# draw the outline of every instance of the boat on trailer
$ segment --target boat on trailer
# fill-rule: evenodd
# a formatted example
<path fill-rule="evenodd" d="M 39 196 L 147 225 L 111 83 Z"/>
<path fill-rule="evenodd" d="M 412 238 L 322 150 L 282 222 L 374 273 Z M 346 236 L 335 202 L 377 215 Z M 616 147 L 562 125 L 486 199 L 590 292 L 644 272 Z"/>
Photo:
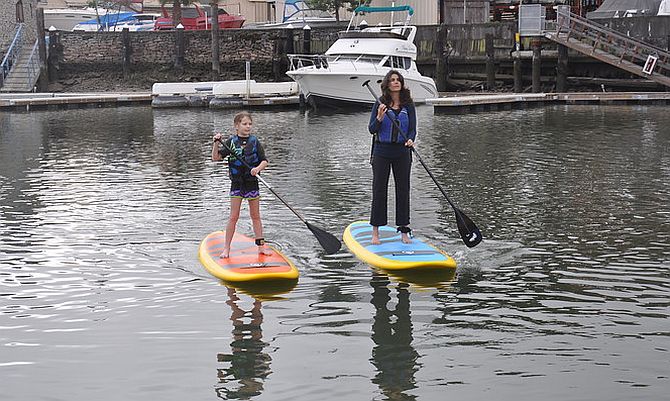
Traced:
<path fill-rule="evenodd" d="M 361 6 L 355 9 L 346 31 L 339 32 L 337 41 L 322 55 L 288 55 L 290 63 L 287 75 L 297 82 L 301 93 L 309 104 L 315 107 L 349 107 L 373 104 L 374 100 L 367 89 L 362 85 L 368 80 L 378 87 L 385 75 L 392 69 L 397 70 L 402 74 L 415 102 L 424 104 L 426 99 L 439 97 L 435 83 L 432 78 L 421 75 L 416 66 L 417 49 L 414 44 L 417 28 L 408 24 L 414 11 L 410 6 L 378 7 Z M 395 24 L 392 20 L 390 25 L 369 27 L 354 23 L 362 13 L 382 12 L 391 14 L 403 11 L 407 13 L 406 21 Z"/>

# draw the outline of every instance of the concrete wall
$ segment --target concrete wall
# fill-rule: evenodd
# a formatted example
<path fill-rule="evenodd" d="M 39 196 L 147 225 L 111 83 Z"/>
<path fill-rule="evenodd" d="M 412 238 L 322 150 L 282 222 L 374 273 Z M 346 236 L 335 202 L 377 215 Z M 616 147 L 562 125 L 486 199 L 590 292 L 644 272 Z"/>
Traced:
<path fill-rule="evenodd" d="M 172 69 L 176 56 L 175 31 L 128 32 L 130 48 L 130 67 L 132 73 L 155 77 L 160 81 L 171 80 L 209 80 L 211 72 L 211 31 L 184 31 L 185 49 L 184 56 L 186 71 L 178 76 Z M 289 80 L 278 67 L 286 69 L 287 61 L 284 54 L 293 52 L 292 48 L 294 40 L 289 31 L 278 29 L 268 30 L 227 29 L 220 31 L 220 56 L 222 79 L 237 79 L 244 78 L 246 61 L 251 61 L 253 78 L 259 80 Z M 123 66 L 123 41 L 121 32 L 88 33 L 74 32 L 60 32 L 53 40 L 50 57 L 50 65 L 57 69 L 59 79 L 79 76 L 107 74 L 111 77 L 117 77 Z"/>

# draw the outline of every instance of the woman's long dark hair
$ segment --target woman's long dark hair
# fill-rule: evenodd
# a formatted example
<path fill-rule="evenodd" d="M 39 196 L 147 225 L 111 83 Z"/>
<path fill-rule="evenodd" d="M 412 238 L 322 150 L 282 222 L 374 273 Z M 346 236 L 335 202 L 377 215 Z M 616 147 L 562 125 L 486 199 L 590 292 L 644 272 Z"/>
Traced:
<path fill-rule="evenodd" d="M 381 102 L 389 107 L 392 103 L 392 101 L 389 86 L 391 78 L 394 74 L 398 76 L 401 83 L 400 97 L 400 101 L 402 106 L 409 105 L 413 104 L 413 100 L 411 96 L 410 91 L 405 85 L 405 81 L 404 78 L 400 72 L 396 70 L 390 70 L 385 76 L 382 81 L 381 86 L 382 94 L 380 98 Z"/>

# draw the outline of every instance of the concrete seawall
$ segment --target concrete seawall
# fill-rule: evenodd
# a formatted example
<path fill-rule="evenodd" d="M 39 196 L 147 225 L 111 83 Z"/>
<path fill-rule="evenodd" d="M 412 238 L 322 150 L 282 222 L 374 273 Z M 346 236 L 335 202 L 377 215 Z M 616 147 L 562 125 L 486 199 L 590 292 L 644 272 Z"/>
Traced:
<path fill-rule="evenodd" d="M 211 77 L 211 33 L 207 31 L 183 31 L 183 46 L 177 46 L 175 31 L 112 33 L 59 32 L 50 38 L 49 57 L 50 91 L 149 90 L 154 82 L 203 81 L 214 79 L 231 80 L 244 78 L 246 61 L 251 61 L 251 76 L 258 81 L 287 81 L 288 53 L 303 53 L 303 29 L 227 29 L 221 31 L 219 48 L 221 68 L 220 77 Z M 433 77 L 441 90 L 473 89 L 485 81 L 487 53 L 486 36 L 491 34 L 497 90 L 509 91 L 516 22 L 480 24 L 419 26 L 415 43 L 418 49 L 417 64 L 423 74 Z M 629 74 L 586 56 L 570 53 L 569 80 L 572 90 L 590 87 L 599 88 L 605 78 L 609 85 L 624 85 L 631 78 Z M 615 29 L 667 49 L 670 36 L 670 17 L 640 17 L 634 18 L 598 21 Z M 310 53 L 323 53 L 337 38 L 337 32 L 345 26 L 311 29 Z M 543 45 L 542 77 L 543 91 L 552 91 L 557 61 L 552 55 L 557 46 L 546 41 Z M 175 60 L 180 55 L 184 60 L 184 70 L 175 70 Z M 523 66 L 524 79 L 530 80 L 530 62 Z M 662 89 L 653 85 L 646 90 Z"/>

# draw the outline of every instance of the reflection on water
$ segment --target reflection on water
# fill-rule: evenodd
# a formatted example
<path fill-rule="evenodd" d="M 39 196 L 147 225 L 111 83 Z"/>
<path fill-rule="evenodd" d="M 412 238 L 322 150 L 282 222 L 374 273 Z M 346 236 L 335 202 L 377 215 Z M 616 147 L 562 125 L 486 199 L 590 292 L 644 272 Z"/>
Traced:
<path fill-rule="evenodd" d="M 218 353 L 217 361 L 225 363 L 229 367 L 218 369 L 219 382 L 222 386 L 216 386 L 216 392 L 219 397 L 225 400 L 232 399 L 249 399 L 262 393 L 264 381 L 271 372 L 270 365 L 272 358 L 264 350 L 268 345 L 264 340 L 261 326 L 263 322 L 262 304 L 261 300 L 253 299 L 251 307 L 245 310 L 240 305 L 242 301 L 233 287 L 227 287 L 228 299 L 226 303 L 231 308 L 232 334 L 232 340 L 230 344 L 231 353 Z"/>
<path fill-rule="evenodd" d="M 119 399 L 172 401 L 232 398 L 263 400 L 421 399 L 496 400 L 537 399 L 575 401 L 587 398 L 620 401 L 667 398 L 670 302 L 670 117 L 665 106 L 555 106 L 535 109 L 459 116 L 433 115 L 431 107 L 418 107 L 420 153 L 450 197 L 481 228 L 486 240 L 473 249 L 462 246 L 451 208 L 419 165 L 412 173 L 412 226 L 416 233 L 456 258 L 458 270 L 416 274 L 376 271 L 345 252 L 327 257 L 304 225 L 284 205 L 265 190 L 261 204 L 266 237 L 294 260 L 301 273 L 299 282 L 271 290 L 222 285 L 202 268 L 196 256 L 202 237 L 225 226 L 228 210 L 226 165 L 210 162 L 212 132 L 231 130 L 234 110 L 153 110 L 147 107 L 0 114 L 0 400 L 9 401 L 53 399 L 115 401 Z M 338 236 L 349 223 L 368 217 L 371 183 L 368 113 L 322 114 L 269 110 L 254 113 L 254 125 L 271 160 L 265 179 L 309 221 Z M 250 234 L 251 223 L 241 218 L 237 230 Z"/>
<path fill-rule="evenodd" d="M 385 275 L 375 274 L 370 282 L 373 289 L 371 302 L 375 309 L 374 320 L 371 337 L 375 345 L 372 351 L 371 363 L 375 366 L 377 374 L 372 380 L 389 400 L 413 400 L 417 398 L 407 393 L 407 391 L 416 388 L 415 374 L 419 369 L 418 359 L 419 355 L 412 345 L 412 325 L 410 307 L 410 294 L 408 290 L 409 285 L 405 283 L 394 284 L 397 293 L 395 301 L 391 299 L 391 283 Z M 395 303 L 394 307 L 389 304 Z"/>

